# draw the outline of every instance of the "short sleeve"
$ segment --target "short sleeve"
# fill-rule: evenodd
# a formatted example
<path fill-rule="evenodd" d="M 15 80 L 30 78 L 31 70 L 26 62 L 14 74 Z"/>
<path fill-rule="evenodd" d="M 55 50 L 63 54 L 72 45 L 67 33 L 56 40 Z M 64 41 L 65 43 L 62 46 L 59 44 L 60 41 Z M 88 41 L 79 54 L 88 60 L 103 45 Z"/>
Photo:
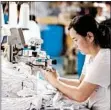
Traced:
<path fill-rule="evenodd" d="M 84 81 L 94 84 L 96 84 L 103 87 L 108 87 L 110 84 L 110 58 L 109 60 L 108 56 L 105 58 L 101 58 L 97 61 L 92 64 L 87 70 L 87 74 L 84 79 Z"/>

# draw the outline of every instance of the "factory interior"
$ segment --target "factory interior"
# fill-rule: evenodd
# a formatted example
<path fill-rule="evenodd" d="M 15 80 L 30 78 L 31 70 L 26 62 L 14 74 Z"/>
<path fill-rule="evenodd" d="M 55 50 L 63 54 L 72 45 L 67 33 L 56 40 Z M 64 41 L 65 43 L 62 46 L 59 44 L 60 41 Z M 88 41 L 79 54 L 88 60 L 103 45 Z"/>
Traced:
<path fill-rule="evenodd" d="M 45 70 L 49 69 L 54 70 L 58 73 L 60 78 L 76 79 L 80 78 L 85 60 L 86 55 L 84 54 L 76 48 L 75 43 L 71 37 L 68 28 L 71 21 L 74 17 L 81 15 L 85 15 L 89 14 L 94 17 L 97 22 L 100 23 L 106 20 L 110 20 L 110 30 L 111 28 L 111 17 L 110 19 L 111 11 L 111 2 L 105 1 L 98 2 L 94 1 L 0 1 L 0 8 L 1 14 L 0 18 L 1 22 L 1 32 L 0 34 L 1 48 L 0 52 L 1 56 L 1 110 L 101 110 L 99 109 L 89 109 L 87 100 L 81 103 L 68 97 L 47 80 L 44 75 L 41 71 L 41 69 Z"/>

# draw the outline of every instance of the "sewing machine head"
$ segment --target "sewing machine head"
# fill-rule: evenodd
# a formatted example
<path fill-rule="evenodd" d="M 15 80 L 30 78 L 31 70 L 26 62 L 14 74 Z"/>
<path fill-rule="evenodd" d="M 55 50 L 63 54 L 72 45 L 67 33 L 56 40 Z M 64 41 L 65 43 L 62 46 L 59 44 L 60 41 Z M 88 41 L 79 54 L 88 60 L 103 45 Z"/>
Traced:
<path fill-rule="evenodd" d="M 10 29 L 10 36 L 8 33 L 6 36 L 6 33 L 4 37 L 3 35 L 3 38 L 1 42 L 1 46 L 3 47 L 4 51 L 4 56 L 7 57 L 8 61 L 13 62 L 14 60 L 14 56 L 18 54 L 18 53 L 23 47 L 25 43 L 24 37 L 22 31 L 22 29 L 18 28 L 10 28 L 9 30 L 8 28 L 8 32 Z"/>

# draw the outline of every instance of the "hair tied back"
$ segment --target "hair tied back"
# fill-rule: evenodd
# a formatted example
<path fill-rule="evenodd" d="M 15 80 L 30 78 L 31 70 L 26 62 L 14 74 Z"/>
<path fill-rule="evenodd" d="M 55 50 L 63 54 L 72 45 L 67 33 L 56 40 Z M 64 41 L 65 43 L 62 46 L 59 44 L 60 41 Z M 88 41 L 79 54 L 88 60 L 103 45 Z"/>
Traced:
<path fill-rule="evenodd" d="M 108 26 L 104 24 L 99 24 L 99 31 L 101 32 L 102 36 L 105 36 L 109 30 Z"/>

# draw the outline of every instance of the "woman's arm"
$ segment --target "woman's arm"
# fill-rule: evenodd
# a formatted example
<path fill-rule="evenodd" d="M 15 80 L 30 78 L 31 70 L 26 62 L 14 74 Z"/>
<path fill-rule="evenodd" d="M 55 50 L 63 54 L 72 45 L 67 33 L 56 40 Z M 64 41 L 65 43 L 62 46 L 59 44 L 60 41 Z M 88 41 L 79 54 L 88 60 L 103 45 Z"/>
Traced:
<path fill-rule="evenodd" d="M 71 99 L 75 100 L 79 102 L 83 102 L 89 98 L 87 97 L 91 97 L 90 96 L 94 91 L 96 89 L 98 85 L 93 84 L 83 81 L 82 82 L 78 87 L 71 86 L 64 83 L 59 80 L 56 82 L 56 88 L 60 91 L 65 95 Z"/>
<path fill-rule="evenodd" d="M 82 74 L 80 78 L 81 79 L 71 79 L 61 78 L 60 76 L 59 80 L 64 83 L 69 85 L 78 87 L 81 83 L 85 76 L 85 75 Z"/>
<path fill-rule="evenodd" d="M 45 78 L 49 81 L 52 85 L 53 86 L 63 93 L 65 95 L 70 98 L 79 102 L 85 102 L 83 101 L 87 100 L 88 96 L 89 98 L 90 96 L 98 86 L 99 85 L 97 85 L 90 83 L 87 82 L 82 79 L 82 81 L 78 87 L 69 85 L 64 83 L 57 78 L 57 73 L 56 72 L 52 72 L 45 70 L 40 71 L 43 73 L 44 73 Z"/>

